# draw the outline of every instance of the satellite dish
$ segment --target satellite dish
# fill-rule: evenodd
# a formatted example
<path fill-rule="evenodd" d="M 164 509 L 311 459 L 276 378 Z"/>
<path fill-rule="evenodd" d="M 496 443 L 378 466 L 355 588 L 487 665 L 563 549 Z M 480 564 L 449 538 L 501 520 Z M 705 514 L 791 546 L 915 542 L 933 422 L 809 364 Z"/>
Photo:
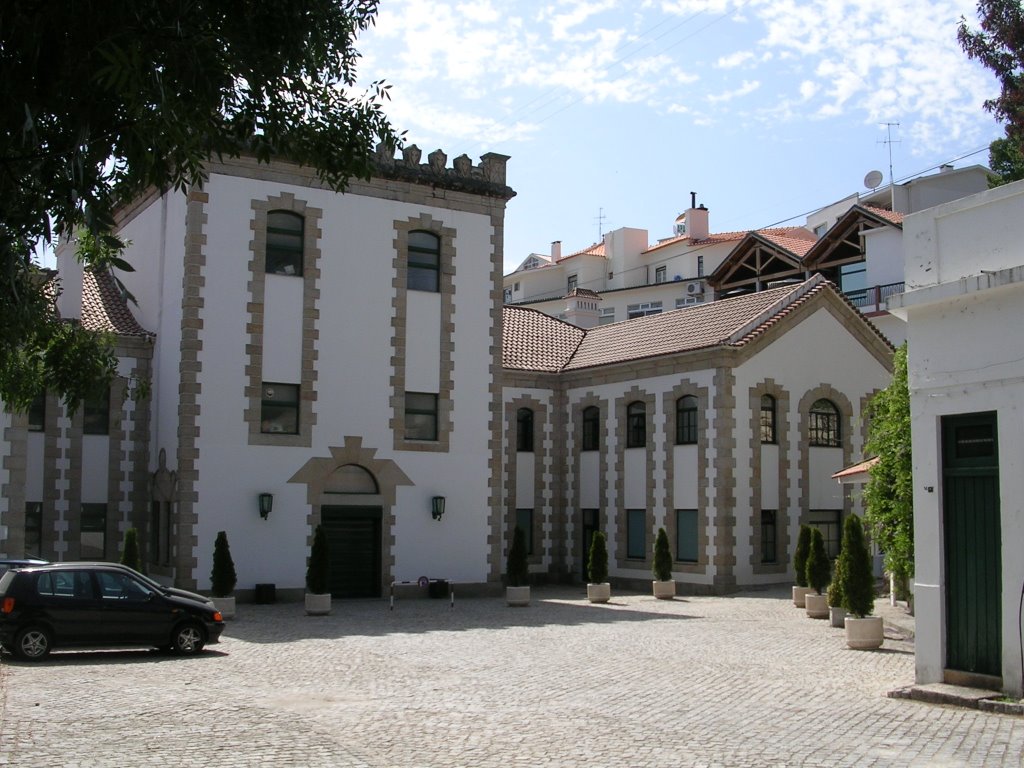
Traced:
<path fill-rule="evenodd" d="M 869 189 L 873 190 L 879 187 L 883 179 L 881 171 L 873 170 L 868 172 L 864 179 L 864 186 Z"/>

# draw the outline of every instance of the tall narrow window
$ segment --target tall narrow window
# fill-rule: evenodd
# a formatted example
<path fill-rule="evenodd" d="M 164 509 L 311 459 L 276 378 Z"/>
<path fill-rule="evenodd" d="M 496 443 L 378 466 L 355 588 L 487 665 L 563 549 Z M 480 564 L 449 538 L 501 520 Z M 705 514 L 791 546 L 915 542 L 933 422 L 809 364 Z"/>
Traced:
<path fill-rule="evenodd" d="M 697 255 L 697 277 L 704 277 L 704 255 Z"/>
<path fill-rule="evenodd" d="M 839 412 L 836 406 L 830 401 L 826 399 L 819 399 L 813 403 L 810 410 L 809 437 L 810 446 L 829 447 L 841 447 Z"/>
<path fill-rule="evenodd" d="M 98 503 L 82 503 L 81 508 L 81 530 L 80 555 L 82 560 L 102 560 L 105 556 L 107 509 L 107 505 Z"/>
<path fill-rule="evenodd" d="M 533 523 L 534 509 L 516 509 L 516 526 L 520 528 L 523 532 L 528 555 L 533 555 L 534 551 L 533 538 L 534 534 L 533 527 Z"/>
<path fill-rule="evenodd" d="M 46 398 L 45 393 L 42 393 L 34 399 L 29 408 L 28 413 L 28 430 L 35 432 L 43 432 L 45 429 L 45 404 Z"/>
<path fill-rule="evenodd" d="M 568 276 L 567 281 L 567 293 L 572 293 L 578 286 L 578 276 L 574 274 Z"/>
<path fill-rule="evenodd" d="M 660 284 L 666 282 L 667 278 L 667 266 L 661 266 L 656 268 L 655 273 L 655 283 Z"/>
<path fill-rule="evenodd" d="M 676 444 L 697 444 L 698 430 L 698 405 L 697 398 L 691 395 L 687 395 L 676 399 Z"/>
<path fill-rule="evenodd" d="M 299 434 L 299 385 L 264 382 L 262 386 L 261 419 L 261 432 L 265 433 L 288 434 Z"/>
<path fill-rule="evenodd" d="M 824 540 L 826 551 L 830 559 L 834 559 L 838 556 L 841 544 L 842 522 L 842 510 L 811 510 L 808 515 L 808 524 L 820 530 Z"/>
<path fill-rule="evenodd" d="M 777 514 L 775 510 L 761 510 L 761 562 L 767 564 L 776 563 L 776 524 Z"/>
<path fill-rule="evenodd" d="M 110 392 L 108 388 L 102 395 L 85 399 L 83 410 L 83 434 L 98 435 L 104 435 L 109 434 L 110 402 Z"/>
<path fill-rule="evenodd" d="M 24 553 L 26 557 L 41 557 L 42 545 L 42 502 L 35 501 L 25 503 Z"/>
<path fill-rule="evenodd" d="M 626 448 L 646 447 L 646 407 L 645 403 L 638 401 L 634 401 L 627 406 L 627 435 Z"/>
<path fill-rule="evenodd" d="M 627 559 L 645 559 L 647 554 L 646 547 L 646 514 L 644 509 L 629 509 L 627 513 Z"/>
<path fill-rule="evenodd" d="M 519 408 L 517 412 L 517 451 L 522 452 L 534 452 L 534 414 L 532 410 L 528 408 Z"/>
<path fill-rule="evenodd" d="M 408 247 L 407 286 L 408 290 L 414 290 L 430 292 L 439 292 L 440 278 L 440 238 L 433 233 L 420 230 L 415 230 L 408 233 Z"/>
<path fill-rule="evenodd" d="M 698 562 L 698 528 L 697 509 L 676 509 L 675 513 L 676 517 L 676 560 L 683 562 Z"/>
<path fill-rule="evenodd" d="M 775 398 L 766 394 L 761 396 L 760 413 L 760 438 L 762 443 L 768 444 L 772 444 L 776 443 L 776 403 Z"/>
<path fill-rule="evenodd" d="M 419 440 L 436 441 L 438 437 L 437 427 L 438 421 L 438 395 L 434 393 L 427 393 L 405 392 L 405 438 L 411 440 Z"/>
<path fill-rule="evenodd" d="M 583 451 L 594 451 L 599 450 L 600 409 L 596 406 L 589 406 L 583 410 L 582 419 L 583 430 L 581 447 Z"/>
<path fill-rule="evenodd" d="M 294 276 L 301 276 L 303 264 L 304 222 L 303 216 L 287 211 L 268 211 L 267 218 L 265 273 Z"/>

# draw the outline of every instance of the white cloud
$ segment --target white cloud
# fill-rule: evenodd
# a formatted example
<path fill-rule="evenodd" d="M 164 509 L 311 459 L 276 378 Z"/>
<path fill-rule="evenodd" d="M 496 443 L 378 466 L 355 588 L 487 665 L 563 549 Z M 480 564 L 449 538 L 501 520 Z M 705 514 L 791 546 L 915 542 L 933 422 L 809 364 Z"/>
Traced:
<path fill-rule="evenodd" d="M 709 102 L 714 103 L 725 102 L 748 95 L 759 89 L 762 84 L 758 81 L 744 81 L 740 87 L 736 89 L 717 94 L 710 94 L 706 97 Z"/>
<path fill-rule="evenodd" d="M 716 61 L 715 66 L 719 68 L 725 69 L 738 67 L 754 58 L 754 54 L 749 51 L 739 51 L 730 55 L 721 57 Z"/>

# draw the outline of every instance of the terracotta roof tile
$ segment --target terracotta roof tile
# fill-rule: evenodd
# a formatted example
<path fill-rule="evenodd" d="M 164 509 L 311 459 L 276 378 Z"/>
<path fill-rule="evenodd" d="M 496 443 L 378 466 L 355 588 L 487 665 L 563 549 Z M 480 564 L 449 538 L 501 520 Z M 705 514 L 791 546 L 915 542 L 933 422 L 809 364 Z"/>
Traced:
<path fill-rule="evenodd" d="M 764 239 L 788 251 L 801 259 L 815 243 L 817 239 L 814 233 L 801 227 L 784 234 L 765 230 L 759 233 Z"/>
<path fill-rule="evenodd" d="M 503 368 L 512 369 L 555 372 L 563 369 L 585 335 L 582 329 L 549 316 L 537 310 L 513 306 L 504 306 L 503 311 Z"/>
<path fill-rule="evenodd" d="M 780 228 L 768 228 L 757 230 L 740 231 L 709 234 L 707 238 L 693 239 L 685 235 L 662 241 L 652 245 L 643 253 L 648 253 L 671 245 L 686 242 L 690 245 L 699 245 L 738 241 L 742 239 L 752 232 L 767 237 L 792 237 L 803 239 L 801 232 L 808 232 L 804 227 L 784 227 Z"/>
<path fill-rule="evenodd" d="M 86 269 L 83 273 L 82 304 L 82 326 L 88 329 L 113 333 L 124 336 L 147 336 L 152 335 L 139 325 L 128 307 L 125 299 L 108 272 L 95 273 Z"/>
<path fill-rule="evenodd" d="M 603 242 L 593 244 L 586 248 L 569 254 L 558 259 L 559 262 L 581 255 L 606 256 L 606 251 L 604 242 Z"/>
<path fill-rule="evenodd" d="M 870 205 L 864 205 L 863 208 L 886 220 L 898 225 L 902 225 L 904 217 L 903 213 L 896 212 L 883 208 Z"/>

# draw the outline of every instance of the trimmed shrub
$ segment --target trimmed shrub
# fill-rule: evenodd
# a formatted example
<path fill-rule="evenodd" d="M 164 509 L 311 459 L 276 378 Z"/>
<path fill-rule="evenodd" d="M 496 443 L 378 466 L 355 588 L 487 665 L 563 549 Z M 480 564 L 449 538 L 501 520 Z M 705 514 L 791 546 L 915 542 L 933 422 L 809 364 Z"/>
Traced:
<path fill-rule="evenodd" d="M 672 557 L 668 537 L 665 530 L 662 526 L 658 532 L 654 546 L 653 572 L 655 577 L 658 581 L 667 581 L 671 580 L 672 574 Z"/>
<path fill-rule="evenodd" d="M 820 530 L 815 527 L 811 533 L 811 545 L 805 568 L 807 586 L 813 588 L 819 596 L 829 581 L 831 567 L 824 543 L 824 539 Z"/>
<path fill-rule="evenodd" d="M 599 531 L 594 533 L 589 554 L 588 565 L 589 582 L 595 584 L 603 583 L 607 581 L 608 575 L 608 558 L 606 540 L 605 535 Z"/>
<path fill-rule="evenodd" d="M 506 573 L 509 586 L 518 587 L 527 585 L 528 577 L 528 556 L 524 531 L 517 525 L 514 529 L 511 547 L 508 552 Z"/>
<path fill-rule="evenodd" d="M 214 597 L 227 597 L 231 595 L 237 582 L 237 577 L 229 546 L 226 531 L 220 531 L 216 536 L 211 577 L 211 591 Z"/>
<path fill-rule="evenodd" d="M 318 525 L 315 531 L 306 573 L 306 590 L 312 594 L 326 594 L 330 592 L 330 565 L 328 543 L 326 534 L 322 527 Z"/>
<path fill-rule="evenodd" d="M 129 567 L 141 572 L 142 568 L 137 536 L 137 530 L 134 528 L 129 528 L 125 533 L 122 554 L 120 561 L 121 564 Z"/>
<path fill-rule="evenodd" d="M 870 555 L 865 540 L 861 520 L 856 514 L 851 514 L 844 523 L 843 539 L 840 555 L 839 573 L 842 579 L 843 606 L 848 613 L 856 617 L 868 616 L 873 612 L 875 595 L 874 582 Z"/>
<path fill-rule="evenodd" d="M 797 586 L 808 587 L 806 576 L 806 564 L 809 553 L 811 540 L 811 528 L 807 525 L 801 525 L 796 547 L 793 557 Z"/>
<path fill-rule="evenodd" d="M 827 601 L 829 606 L 834 607 L 843 607 L 843 586 L 844 578 L 841 554 L 835 561 L 832 579 L 827 592 Z"/>

